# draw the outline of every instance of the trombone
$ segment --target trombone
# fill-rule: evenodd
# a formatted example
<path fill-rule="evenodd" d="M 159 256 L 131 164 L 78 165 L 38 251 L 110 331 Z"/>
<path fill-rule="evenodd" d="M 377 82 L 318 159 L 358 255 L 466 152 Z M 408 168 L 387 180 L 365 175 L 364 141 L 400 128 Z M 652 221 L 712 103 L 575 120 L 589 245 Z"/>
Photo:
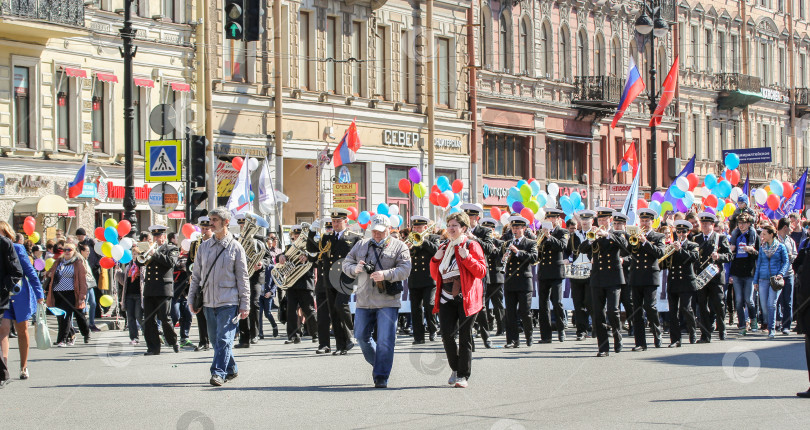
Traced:
<path fill-rule="evenodd" d="M 410 233 L 404 242 L 406 244 L 410 243 L 413 247 L 418 247 L 422 245 L 425 239 L 430 233 L 436 222 L 429 224 L 423 233 L 419 233 L 411 231 Z"/>

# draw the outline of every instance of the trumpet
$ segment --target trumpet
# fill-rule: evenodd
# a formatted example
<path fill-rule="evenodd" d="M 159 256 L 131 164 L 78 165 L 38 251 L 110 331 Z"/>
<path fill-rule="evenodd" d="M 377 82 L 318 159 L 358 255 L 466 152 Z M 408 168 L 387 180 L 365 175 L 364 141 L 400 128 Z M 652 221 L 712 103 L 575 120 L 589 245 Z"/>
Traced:
<path fill-rule="evenodd" d="M 675 253 L 676 249 L 672 243 L 671 243 L 667 245 L 665 249 L 664 254 L 658 261 L 659 265 L 661 263 Z"/>
<path fill-rule="evenodd" d="M 410 233 L 404 242 L 406 244 L 410 244 L 415 247 L 418 247 L 422 245 L 425 239 L 430 233 L 435 223 L 431 223 L 426 229 L 423 233 L 411 232 Z"/>
<path fill-rule="evenodd" d="M 640 228 L 636 226 L 627 226 L 627 233 L 630 235 L 628 240 L 630 245 L 635 247 L 639 245 L 640 237 L 645 236 L 649 233 L 650 229 L 646 227 L 644 228 Z"/>
<path fill-rule="evenodd" d="M 590 241 L 592 241 L 596 239 L 598 233 L 606 231 L 606 228 L 603 226 L 599 227 L 594 227 L 586 233 L 586 239 Z"/>
<path fill-rule="evenodd" d="M 554 228 L 553 224 L 550 222 L 544 222 L 541 227 L 542 231 L 541 235 L 538 238 L 536 242 L 539 244 L 549 236 Z"/>
<path fill-rule="evenodd" d="M 136 245 L 141 252 L 136 258 L 137 262 L 142 265 L 148 264 L 151 260 L 155 253 L 158 247 L 157 243 L 152 243 L 150 247 L 149 242 L 140 242 Z"/>

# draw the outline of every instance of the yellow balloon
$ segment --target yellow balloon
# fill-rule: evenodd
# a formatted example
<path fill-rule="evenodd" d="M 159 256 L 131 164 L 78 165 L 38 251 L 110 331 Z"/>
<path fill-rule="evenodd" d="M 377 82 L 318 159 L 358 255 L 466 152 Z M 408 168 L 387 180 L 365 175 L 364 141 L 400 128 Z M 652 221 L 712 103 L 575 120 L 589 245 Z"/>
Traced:
<path fill-rule="evenodd" d="M 45 268 L 46 270 L 50 270 L 53 265 L 55 261 L 53 258 L 50 258 L 45 261 Z"/>
<path fill-rule="evenodd" d="M 112 257 L 111 253 L 113 245 L 109 242 L 104 242 L 102 245 L 102 253 L 107 257 Z"/>
<path fill-rule="evenodd" d="M 114 302 L 112 297 L 108 295 L 102 295 L 99 300 L 99 303 L 104 307 L 108 307 L 112 306 Z"/>
<path fill-rule="evenodd" d="M 107 227 L 111 227 L 116 228 L 118 223 L 117 222 L 117 221 L 111 218 L 106 220 L 104 226 Z"/>
<path fill-rule="evenodd" d="M 661 220 L 660 216 L 659 218 L 656 218 L 653 222 L 653 228 L 657 228 L 656 229 L 660 226 Z"/>
<path fill-rule="evenodd" d="M 34 243 L 39 243 L 40 239 L 40 234 L 37 232 L 35 232 L 27 237 Z"/>
<path fill-rule="evenodd" d="M 722 212 L 727 217 L 732 215 L 736 209 L 735 205 L 731 203 L 725 205 Z"/>

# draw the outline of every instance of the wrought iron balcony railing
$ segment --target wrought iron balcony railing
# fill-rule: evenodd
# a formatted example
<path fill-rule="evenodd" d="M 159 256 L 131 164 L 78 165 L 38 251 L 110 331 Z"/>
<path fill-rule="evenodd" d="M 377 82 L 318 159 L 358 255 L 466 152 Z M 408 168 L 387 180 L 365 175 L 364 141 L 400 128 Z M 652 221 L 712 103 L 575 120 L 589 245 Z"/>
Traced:
<path fill-rule="evenodd" d="M 761 92 L 761 81 L 759 77 L 741 74 L 739 73 L 720 73 L 716 75 L 716 89 L 720 91 L 743 91 L 760 94 Z"/>
<path fill-rule="evenodd" d="M 52 23 L 81 27 L 85 27 L 84 4 L 84 0 L 0 0 L 0 17 L 5 16 L 24 18 L 35 20 L 40 20 Z"/>
<path fill-rule="evenodd" d="M 601 102 L 611 104 L 616 104 L 620 101 L 623 88 L 623 83 L 621 78 L 609 76 L 577 76 L 575 79 L 575 90 L 572 99 L 579 102 Z"/>
<path fill-rule="evenodd" d="M 796 105 L 810 106 L 810 88 L 795 88 L 795 101 Z"/>

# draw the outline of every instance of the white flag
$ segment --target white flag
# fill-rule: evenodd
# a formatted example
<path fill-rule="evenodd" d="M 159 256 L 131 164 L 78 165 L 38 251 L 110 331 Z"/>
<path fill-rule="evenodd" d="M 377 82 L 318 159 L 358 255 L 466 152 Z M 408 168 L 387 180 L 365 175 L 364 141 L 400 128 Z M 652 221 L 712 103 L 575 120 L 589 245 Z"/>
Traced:
<path fill-rule="evenodd" d="M 250 199 L 251 187 L 249 165 L 249 157 L 245 157 L 243 164 L 237 178 L 237 182 L 228 200 L 227 207 L 233 215 L 244 214 L 244 213 L 251 212 L 252 206 Z"/>
<path fill-rule="evenodd" d="M 637 209 L 639 185 L 639 174 L 641 169 L 639 168 L 637 171 L 632 184 L 629 190 L 621 212 L 628 217 L 628 221 L 627 225 L 638 225 Z"/>
<path fill-rule="evenodd" d="M 264 161 L 262 171 L 260 175 L 258 188 L 259 192 L 259 208 L 262 214 L 267 215 L 273 213 L 275 204 L 276 204 L 274 190 L 273 190 L 269 167 L 266 160 Z"/>

